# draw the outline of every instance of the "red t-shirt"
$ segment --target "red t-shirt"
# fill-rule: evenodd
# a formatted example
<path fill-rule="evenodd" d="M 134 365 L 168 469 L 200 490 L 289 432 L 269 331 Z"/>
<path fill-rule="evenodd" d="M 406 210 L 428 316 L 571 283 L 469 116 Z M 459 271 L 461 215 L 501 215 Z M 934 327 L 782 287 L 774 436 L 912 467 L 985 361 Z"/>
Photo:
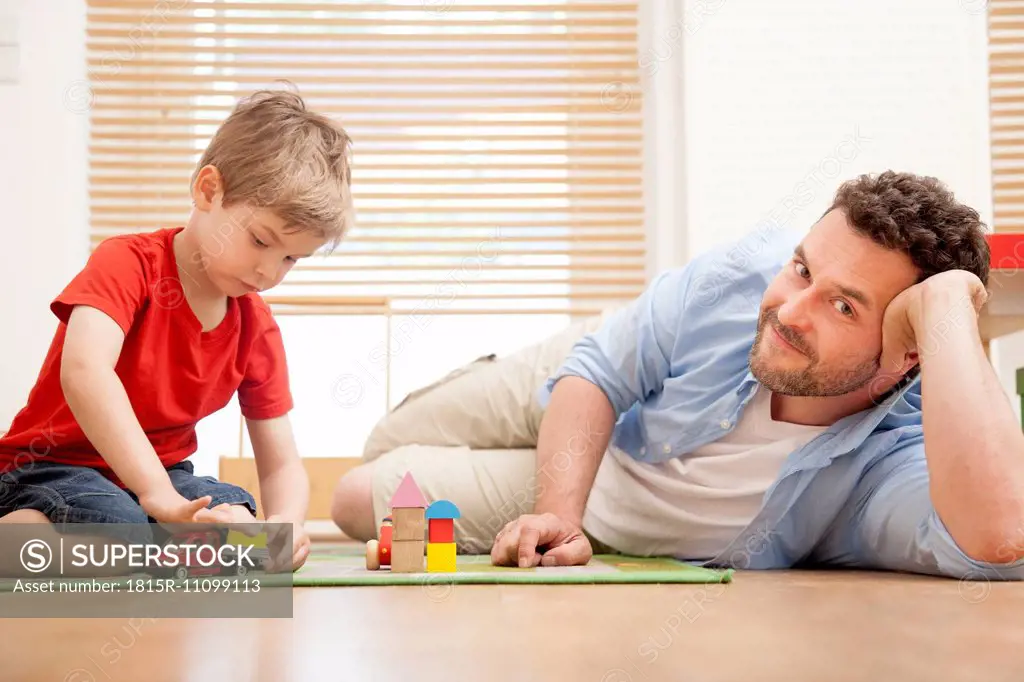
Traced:
<path fill-rule="evenodd" d="M 165 468 L 180 462 L 197 450 L 196 422 L 226 406 L 237 391 L 243 417 L 254 419 L 272 418 L 288 413 L 293 406 L 281 333 L 267 305 L 256 293 L 228 299 L 227 313 L 219 325 L 206 333 L 186 301 L 178 274 L 172 243 L 180 227 L 143 234 L 112 237 L 100 243 L 87 264 L 50 306 L 60 322 L 26 406 L 16 415 L 7 434 L 0 439 L 0 473 L 25 465 L 32 459 L 94 467 L 117 483 L 117 478 L 85 436 L 67 405 L 60 382 L 60 364 L 67 322 L 75 305 L 87 305 L 101 310 L 117 322 L 126 335 L 116 369 L 140 423 Z"/>

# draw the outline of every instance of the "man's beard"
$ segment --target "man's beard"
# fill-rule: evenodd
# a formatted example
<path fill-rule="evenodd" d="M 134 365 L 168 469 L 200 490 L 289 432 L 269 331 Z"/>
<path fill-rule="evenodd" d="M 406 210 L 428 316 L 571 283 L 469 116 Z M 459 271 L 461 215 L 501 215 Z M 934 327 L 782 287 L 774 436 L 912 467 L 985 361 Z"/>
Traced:
<path fill-rule="evenodd" d="M 784 395 L 814 397 L 833 397 L 847 394 L 864 386 L 874 378 L 880 368 L 880 355 L 849 369 L 830 369 L 820 367 L 817 355 L 794 331 L 784 327 L 779 323 L 776 309 L 771 309 L 761 314 L 754 342 L 749 355 L 750 369 L 755 378 L 770 391 Z M 770 324 L 782 337 L 807 357 L 809 364 L 806 368 L 793 370 L 776 369 L 757 356 L 764 334 Z"/>

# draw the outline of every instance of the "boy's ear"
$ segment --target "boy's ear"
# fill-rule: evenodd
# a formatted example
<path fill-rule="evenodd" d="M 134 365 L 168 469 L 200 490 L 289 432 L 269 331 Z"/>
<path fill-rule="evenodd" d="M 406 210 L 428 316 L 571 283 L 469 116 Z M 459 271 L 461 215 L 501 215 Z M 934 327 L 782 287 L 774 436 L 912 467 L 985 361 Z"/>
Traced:
<path fill-rule="evenodd" d="M 208 211 L 219 201 L 223 194 L 223 179 L 218 169 L 212 165 L 205 165 L 198 173 L 192 187 L 192 195 L 193 203 L 199 210 Z"/>

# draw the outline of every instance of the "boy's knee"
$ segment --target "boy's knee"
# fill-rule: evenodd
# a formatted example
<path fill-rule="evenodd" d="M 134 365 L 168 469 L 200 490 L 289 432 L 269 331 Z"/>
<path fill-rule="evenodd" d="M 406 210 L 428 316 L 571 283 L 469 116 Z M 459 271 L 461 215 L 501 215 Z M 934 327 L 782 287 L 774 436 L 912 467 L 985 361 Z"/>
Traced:
<path fill-rule="evenodd" d="M 363 541 L 376 537 L 372 497 L 373 463 L 357 466 L 340 479 L 334 491 L 332 501 L 332 518 L 338 527 L 351 538 Z"/>
<path fill-rule="evenodd" d="M 84 495 L 72 501 L 71 505 L 55 513 L 53 520 L 59 532 L 71 535 L 93 535 L 107 538 L 113 541 L 134 544 L 147 544 L 154 541 L 153 528 L 147 514 L 138 503 L 126 494 L 119 495 Z"/>
<path fill-rule="evenodd" d="M 0 523 L 24 524 L 39 523 L 50 523 L 49 518 L 43 513 L 35 509 L 19 509 L 8 513 L 0 518 Z"/>
<path fill-rule="evenodd" d="M 51 463 L 37 465 L 18 472 L 9 485 L 7 499 L 4 506 L 23 512 L 34 512 L 57 524 L 147 524 L 149 520 L 139 503 L 125 490 L 117 486 L 98 471 L 91 468 Z"/>
<path fill-rule="evenodd" d="M 139 504 L 133 502 L 129 499 L 118 504 L 110 505 L 101 505 L 94 509 L 87 506 L 78 506 L 72 507 L 67 510 L 68 521 L 75 523 L 82 523 L 150 524 L 149 517 Z"/>

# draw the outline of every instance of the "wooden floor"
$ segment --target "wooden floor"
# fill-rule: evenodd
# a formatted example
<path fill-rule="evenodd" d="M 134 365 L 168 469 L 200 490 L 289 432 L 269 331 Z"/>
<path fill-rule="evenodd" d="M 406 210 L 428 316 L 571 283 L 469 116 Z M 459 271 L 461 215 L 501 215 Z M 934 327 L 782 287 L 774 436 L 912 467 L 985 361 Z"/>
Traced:
<path fill-rule="evenodd" d="M 8 619 L 0 622 L 0 679 L 62 682 L 259 680 L 268 682 L 336 680 L 424 682 L 438 680 L 639 682 L 643 680 L 805 680 L 824 681 L 929 680 L 1024 681 L 1024 584 L 989 584 L 886 574 L 792 571 L 763 573 L 739 572 L 730 585 L 667 586 L 443 585 L 420 587 L 295 588 L 293 620 L 169 620 L 165 621 Z"/>

